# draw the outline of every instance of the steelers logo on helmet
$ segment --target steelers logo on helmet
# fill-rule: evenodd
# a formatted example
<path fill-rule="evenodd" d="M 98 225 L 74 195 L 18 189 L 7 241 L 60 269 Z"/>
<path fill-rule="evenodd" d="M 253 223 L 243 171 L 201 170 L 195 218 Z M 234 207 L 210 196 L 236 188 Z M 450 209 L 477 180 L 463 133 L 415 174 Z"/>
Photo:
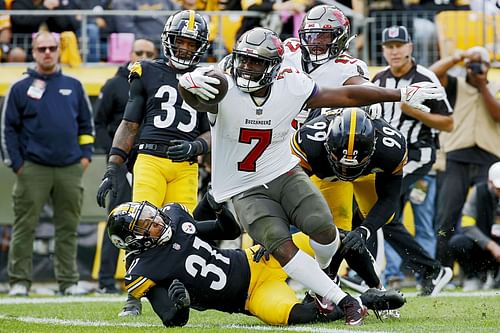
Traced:
<path fill-rule="evenodd" d="M 327 156 L 334 173 L 339 179 L 346 181 L 350 181 L 355 179 L 361 175 L 368 165 L 375 149 L 375 131 L 371 120 L 365 112 L 360 108 L 355 107 L 343 109 L 341 113 L 333 114 L 328 128 L 326 141 L 324 145 L 327 152 Z"/>
<path fill-rule="evenodd" d="M 284 50 L 281 41 L 275 32 L 264 28 L 254 28 L 244 33 L 237 42 L 233 50 L 231 73 L 239 89 L 244 92 L 254 92 L 272 84 L 276 78 L 282 62 Z"/>
<path fill-rule="evenodd" d="M 306 15 L 303 20 L 299 32 L 300 44 L 303 61 L 307 63 L 321 64 L 326 62 L 330 59 L 335 59 L 343 52 L 347 50 L 350 42 L 355 36 L 350 37 L 350 23 L 341 10 L 334 6 L 328 5 L 314 6 Z"/>
<path fill-rule="evenodd" d="M 207 24 L 204 17 L 192 10 L 183 10 L 169 17 L 165 25 L 161 37 L 164 54 L 173 66 L 178 69 L 186 69 L 194 66 L 199 63 L 209 46 L 208 39 L 209 33 Z"/>
<path fill-rule="evenodd" d="M 171 220 L 166 214 L 146 201 L 141 202 L 130 202 L 119 205 L 109 214 L 107 225 L 108 234 L 113 243 L 116 247 L 130 251 L 140 251 L 161 245 L 169 241 L 172 237 Z"/>

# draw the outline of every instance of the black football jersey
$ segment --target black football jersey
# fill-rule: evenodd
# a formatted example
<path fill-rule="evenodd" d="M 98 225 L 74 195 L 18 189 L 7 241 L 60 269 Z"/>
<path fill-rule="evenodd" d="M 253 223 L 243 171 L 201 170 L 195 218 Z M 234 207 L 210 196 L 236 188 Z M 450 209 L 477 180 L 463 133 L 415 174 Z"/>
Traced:
<path fill-rule="evenodd" d="M 146 107 L 142 110 L 134 110 L 126 114 L 126 120 L 136 122 L 142 124 L 139 140 L 139 143 L 150 143 L 165 144 L 174 139 L 192 141 L 201 134 L 209 130 L 209 125 L 206 113 L 197 111 L 184 102 L 177 89 L 178 85 L 178 78 L 180 74 L 163 62 L 163 60 L 159 59 L 154 61 L 143 61 L 135 63 L 132 67 L 130 72 L 129 81 L 137 80 L 141 80 L 144 91 L 144 97 L 146 100 Z"/>
<path fill-rule="evenodd" d="M 240 249 L 219 249 L 210 245 L 202 239 L 203 235 L 197 233 L 196 222 L 188 212 L 180 204 L 168 204 L 162 209 L 172 220 L 173 235 L 168 244 L 154 248 L 138 254 L 131 261 L 125 280 L 128 292 L 137 298 L 144 296 L 149 289 L 157 285 L 168 289 L 173 280 L 177 279 L 183 283 L 188 291 L 191 299 L 191 307 L 198 309 L 214 309 L 227 312 L 243 312 L 250 280 L 250 272 L 246 254 Z"/>
<path fill-rule="evenodd" d="M 310 175 L 313 174 L 322 179 L 331 178 L 336 179 L 335 175 L 329 162 L 327 157 L 327 153 L 324 145 L 329 124 L 333 118 L 333 114 L 323 114 L 305 123 L 293 136 L 291 144 L 293 153 L 299 157 L 301 161 L 301 165 Z M 361 176 L 379 172 L 392 173 L 396 173 L 401 170 L 407 158 L 407 151 L 405 139 L 401 133 L 393 128 L 386 122 L 382 119 L 377 119 L 372 121 L 375 131 L 376 142 L 375 147 L 375 151 L 370 160 L 370 162 L 363 172 Z"/>

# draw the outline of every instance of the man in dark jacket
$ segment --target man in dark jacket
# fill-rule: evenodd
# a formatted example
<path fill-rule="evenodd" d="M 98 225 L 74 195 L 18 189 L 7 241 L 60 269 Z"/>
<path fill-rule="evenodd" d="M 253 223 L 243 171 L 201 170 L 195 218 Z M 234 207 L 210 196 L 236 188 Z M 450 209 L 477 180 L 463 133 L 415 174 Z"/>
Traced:
<path fill-rule="evenodd" d="M 95 105 L 96 153 L 108 153 L 111 147 L 113 137 L 122 119 L 123 114 L 128 98 L 129 85 L 128 80 L 131 66 L 137 61 L 143 60 L 152 59 L 156 56 L 156 50 L 153 42 L 146 39 L 136 39 L 133 44 L 132 50 L 130 54 L 130 62 L 120 67 L 114 77 L 108 80 L 102 88 Z M 115 274 L 119 252 L 117 248 L 110 242 L 109 238 L 105 235 L 102 241 L 101 261 L 99 275 L 99 292 L 106 293 L 114 293 L 118 292 L 115 285 L 114 274 Z M 127 177 L 127 173 L 125 169 L 121 169 L 118 183 L 119 187 L 116 197 L 110 195 L 110 203 L 108 207 L 108 214 L 115 207 L 120 204 L 131 200 L 131 187 Z"/>
<path fill-rule="evenodd" d="M 89 100 L 80 81 L 62 74 L 58 65 L 59 53 L 59 42 L 50 32 L 40 32 L 33 39 L 33 54 L 36 64 L 34 69 L 29 69 L 25 77 L 13 84 L 6 97 L 1 122 L 1 151 L 4 163 L 17 175 L 13 191 L 14 222 L 8 262 L 8 272 L 11 288 L 9 296 L 27 296 L 32 280 L 32 257 L 34 233 L 43 205 L 51 198 L 54 207 L 55 243 L 55 276 L 61 292 L 67 295 L 78 295 L 87 292 L 77 285 L 79 277 L 76 260 L 77 250 L 77 227 L 80 220 L 83 197 L 82 177 L 91 160 L 94 138 L 94 131 Z"/>
<path fill-rule="evenodd" d="M 480 183 L 474 186 L 468 197 L 462 212 L 461 226 L 463 233 L 456 234 L 450 239 L 449 243 L 450 249 L 462 268 L 465 276 L 464 285 L 464 291 L 473 291 L 481 288 L 486 289 L 500 286 L 500 169 L 500 162 L 496 162 L 489 168 L 488 177 L 488 181 Z M 484 278 L 486 277 L 488 272 L 494 273 L 491 276 L 495 279 L 493 283 L 483 283 Z"/>

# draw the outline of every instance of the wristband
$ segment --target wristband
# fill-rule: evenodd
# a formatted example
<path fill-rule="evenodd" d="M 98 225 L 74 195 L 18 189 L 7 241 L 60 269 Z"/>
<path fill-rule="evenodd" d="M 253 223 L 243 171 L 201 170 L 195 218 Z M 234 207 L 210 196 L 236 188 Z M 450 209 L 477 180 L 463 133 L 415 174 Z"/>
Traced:
<path fill-rule="evenodd" d="M 366 231 L 366 239 L 368 240 L 370 238 L 371 234 L 370 230 L 366 227 L 364 226 L 360 226 L 360 228 Z"/>
<path fill-rule="evenodd" d="M 193 141 L 196 142 L 200 142 L 202 146 L 202 150 L 198 155 L 204 154 L 208 153 L 209 149 L 207 141 L 201 138 L 197 138 Z"/>
<path fill-rule="evenodd" d="M 128 155 L 125 151 L 120 148 L 116 147 L 112 147 L 109 152 L 109 155 L 115 155 L 119 156 L 125 161 L 127 160 L 128 156 Z"/>

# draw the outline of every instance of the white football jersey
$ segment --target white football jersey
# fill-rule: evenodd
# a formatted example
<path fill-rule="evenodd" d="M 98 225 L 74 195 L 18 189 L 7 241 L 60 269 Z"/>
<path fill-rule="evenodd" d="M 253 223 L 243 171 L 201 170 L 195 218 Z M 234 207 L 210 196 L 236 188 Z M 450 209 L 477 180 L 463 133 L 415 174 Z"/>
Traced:
<path fill-rule="evenodd" d="M 369 75 L 368 68 L 365 62 L 349 55 L 345 53 L 339 55 L 336 59 L 330 60 L 308 73 L 320 88 L 335 88 L 343 86 L 346 81 L 352 77 L 358 76 L 362 76 L 369 80 Z M 284 55 L 283 66 L 299 68 L 305 70 L 302 66 L 302 51 L 301 51 L 299 39 L 295 38 L 289 38 L 283 42 L 285 52 Z M 303 110 L 297 117 L 296 119 L 299 124 L 302 124 L 308 116 L 309 110 Z"/>
<path fill-rule="evenodd" d="M 231 76 L 226 75 L 229 84 L 227 96 L 218 104 L 218 114 L 208 114 L 212 129 L 211 133 L 212 139 L 212 185 L 214 198 L 218 202 L 224 201 L 248 189 L 268 183 L 291 169 L 298 164 L 299 160 L 290 150 L 289 143 L 292 133 L 291 122 L 297 115 L 315 90 L 316 84 L 309 76 L 294 68 L 283 68 L 271 88 L 271 92 L 265 101 L 261 106 L 255 103 L 250 94 L 242 92 L 235 84 Z"/>

